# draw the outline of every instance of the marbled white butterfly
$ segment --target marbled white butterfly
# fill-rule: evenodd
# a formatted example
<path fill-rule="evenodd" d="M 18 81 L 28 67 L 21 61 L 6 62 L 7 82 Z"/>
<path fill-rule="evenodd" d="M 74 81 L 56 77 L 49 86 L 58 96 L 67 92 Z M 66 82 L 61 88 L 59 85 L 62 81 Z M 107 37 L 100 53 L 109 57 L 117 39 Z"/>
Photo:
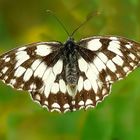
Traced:
<path fill-rule="evenodd" d="M 85 110 L 90 107 L 95 107 L 97 103 L 102 101 L 109 93 L 111 88 L 112 83 L 125 77 L 129 73 L 139 66 L 140 58 L 140 44 L 131 40 L 124 38 L 120 37 L 108 36 L 97 36 L 83 39 L 78 42 L 75 41 L 71 35 L 64 44 L 60 42 L 42 42 L 26 45 L 20 48 L 14 49 L 0 56 L 0 79 L 5 83 L 19 90 L 25 90 L 29 92 L 32 96 L 33 100 L 39 102 L 42 106 L 47 108 L 50 112 L 55 111 L 61 112 L 74 111 L 84 108 Z"/>

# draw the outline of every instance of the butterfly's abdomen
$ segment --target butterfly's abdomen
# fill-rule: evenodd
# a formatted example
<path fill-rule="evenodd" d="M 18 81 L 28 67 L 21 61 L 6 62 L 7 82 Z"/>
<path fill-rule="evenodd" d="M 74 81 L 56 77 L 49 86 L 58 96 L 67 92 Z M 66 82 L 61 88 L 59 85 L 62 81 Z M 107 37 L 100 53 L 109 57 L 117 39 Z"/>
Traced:
<path fill-rule="evenodd" d="M 76 85 L 78 81 L 77 76 L 78 78 L 77 68 L 76 64 L 69 63 L 66 65 L 65 74 L 65 75 L 67 83 L 68 84 L 72 85 Z"/>
<path fill-rule="evenodd" d="M 64 56 L 65 70 L 65 77 L 67 84 L 72 85 L 76 85 L 78 82 L 78 77 L 77 79 L 78 75 L 78 71 L 77 68 L 78 70 L 77 66 L 78 68 L 78 63 L 77 58 L 78 60 L 77 51 L 78 50 L 76 50 L 74 42 L 73 42 L 69 41 L 71 42 L 67 42 L 65 46 L 64 53 L 65 58 Z"/>

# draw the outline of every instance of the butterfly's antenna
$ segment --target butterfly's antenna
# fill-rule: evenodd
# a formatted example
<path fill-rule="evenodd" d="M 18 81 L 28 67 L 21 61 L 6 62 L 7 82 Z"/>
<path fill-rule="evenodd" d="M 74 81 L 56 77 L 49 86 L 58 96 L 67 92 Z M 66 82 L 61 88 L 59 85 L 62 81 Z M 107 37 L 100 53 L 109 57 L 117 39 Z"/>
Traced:
<path fill-rule="evenodd" d="M 70 36 L 70 35 L 66 28 L 59 18 L 50 10 L 47 10 L 46 12 L 52 15 L 62 27 L 64 29 L 68 36 Z"/>
<path fill-rule="evenodd" d="M 84 22 L 83 22 L 71 33 L 70 37 L 72 37 L 75 33 L 77 30 L 78 30 L 84 25 L 94 16 L 96 16 L 100 14 L 99 12 L 92 12 L 88 14 Z"/>

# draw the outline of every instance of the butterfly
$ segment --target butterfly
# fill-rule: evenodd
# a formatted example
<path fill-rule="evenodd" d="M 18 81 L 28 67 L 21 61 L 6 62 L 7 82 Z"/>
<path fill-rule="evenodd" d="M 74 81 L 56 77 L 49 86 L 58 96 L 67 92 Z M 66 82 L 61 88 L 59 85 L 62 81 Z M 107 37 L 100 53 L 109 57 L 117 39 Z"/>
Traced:
<path fill-rule="evenodd" d="M 137 67 L 139 66 L 140 60 L 140 44 L 136 42 L 122 37 L 112 36 L 95 36 L 87 38 L 82 39 L 79 41 L 77 43 L 71 35 L 66 42 L 62 43 L 57 41 L 53 42 L 41 42 L 29 44 L 12 50 L 0 56 L 0 78 L 5 84 L 9 85 L 18 90 L 24 90 L 29 92 L 33 100 L 39 103 L 42 107 L 46 108 L 51 112 L 55 111 L 64 113 L 70 111 L 74 111 L 82 109 L 87 109 L 93 106 L 93 108 L 107 96 L 110 94 L 111 87 L 114 82 L 124 78 Z M 80 28 L 80 26 L 73 32 L 72 36 L 76 30 Z"/>
<path fill-rule="evenodd" d="M 90 107 L 95 107 L 97 103 L 102 101 L 110 92 L 112 83 L 119 80 L 124 78 L 126 76 L 137 67 L 139 66 L 140 60 L 140 44 L 131 40 L 124 38 L 120 37 L 104 36 L 95 36 L 80 40 L 79 42 L 75 42 L 73 38 L 69 38 L 63 45 L 61 42 L 42 42 L 29 44 L 19 48 L 14 49 L 0 56 L 0 79 L 5 83 L 19 90 L 24 90 L 29 92 L 33 100 L 39 102 L 42 106 L 46 108 L 50 111 L 54 111 L 63 112 L 80 110 L 81 108 L 87 109 Z"/>

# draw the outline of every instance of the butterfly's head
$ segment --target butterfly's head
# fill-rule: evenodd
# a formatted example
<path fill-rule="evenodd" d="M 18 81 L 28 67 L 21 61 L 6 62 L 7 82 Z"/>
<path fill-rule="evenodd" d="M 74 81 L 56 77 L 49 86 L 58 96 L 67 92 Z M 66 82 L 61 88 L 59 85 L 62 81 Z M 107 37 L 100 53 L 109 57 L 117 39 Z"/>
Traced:
<path fill-rule="evenodd" d="M 68 37 L 67 42 L 66 40 L 65 45 L 69 44 L 73 45 L 71 44 L 75 44 L 74 38 L 72 37 Z"/>
<path fill-rule="evenodd" d="M 69 37 L 65 43 L 64 44 L 65 47 L 69 49 L 74 49 L 75 45 L 75 42 L 73 37 Z"/>

